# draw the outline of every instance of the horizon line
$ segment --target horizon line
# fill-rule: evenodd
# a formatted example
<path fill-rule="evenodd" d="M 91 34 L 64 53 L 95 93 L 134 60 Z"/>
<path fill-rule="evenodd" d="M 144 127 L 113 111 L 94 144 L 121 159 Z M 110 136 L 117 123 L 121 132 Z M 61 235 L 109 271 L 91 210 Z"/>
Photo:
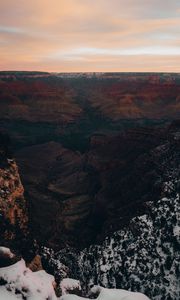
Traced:
<path fill-rule="evenodd" d="M 145 74 L 143 73 L 152 74 L 180 74 L 180 70 L 179 72 L 175 71 L 52 71 L 34 70 L 0 70 L 0 73 L 4 72 L 5 73 L 12 72 L 10 73 L 17 72 L 27 72 L 40 73 L 57 74 L 73 74 L 71 73 L 78 74 L 86 74 L 91 73 L 91 74 L 95 73 L 103 74 L 114 73 L 119 74 L 130 73 L 134 73 Z"/>

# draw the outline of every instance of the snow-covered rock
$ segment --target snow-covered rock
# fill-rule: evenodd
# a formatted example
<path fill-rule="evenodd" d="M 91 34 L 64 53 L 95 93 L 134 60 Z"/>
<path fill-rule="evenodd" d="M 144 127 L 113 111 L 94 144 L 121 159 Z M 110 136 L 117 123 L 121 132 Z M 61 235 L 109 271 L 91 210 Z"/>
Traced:
<path fill-rule="evenodd" d="M 78 252 L 73 249 L 64 249 L 56 253 L 51 253 L 51 257 L 44 255 L 45 259 L 50 267 L 57 275 L 61 272 L 58 269 L 58 264 L 63 263 L 68 267 L 68 277 L 76 278 L 80 280 L 84 296 L 88 292 L 92 286 L 99 285 L 107 288 L 124 289 L 145 294 L 150 298 L 154 300 L 179 300 L 180 288 L 180 271 L 179 267 L 180 255 L 179 249 L 180 241 L 180 209 L 179 197 L 180 185 L 180 145 L 178 140 L 176 143 L 168 142 L 152 150 L 151 157 L 153 163 L 155 163 L 158 176 L 157 181 L 153 187 L 156 191 L 157 187 L 161 192 L 155 202 L 150 196 L 146 200 L 145 205 L 146 209 L 143 214 L 132 219 L 127 226 L 116 232 L 108 235 L 100 245 L 93 245 L 83 250 Z M 119 221 L 121 226 L 121 219 Z"/>
<path fill-rule="evenodd" d="M 9 258 L 10 259 L 14 257 L 15 255 L 16 254 L 12 253 L 10 249 L 5 247 L 0 247 L 0 258 L 4 257 L 5 258 Z"/>
<path fill-rule="evenodd" d="M 59 300 L 82 300 L 87 299 L 85 300 L 89 300 L 91 299 L 82 297 L 72 294 L 68 294 L 66 295 L 65 295 L 59 298 Z"/>
<path fill-rule="evenodd" d="M 44 271 L 33 272 L 27 268 L 23 259 L 12 265 L 6 267 L 0 268 L 0 283 L 1 281 L 0 290 L 0 300 L 14 300 L 18 299 L 39 300 L 57 300 L 53 287 L 54 277 L 48 274 Z M 3 250 L 11 256 L 11 251 L 8 249 L 0 248 L 2 252 Z"/>
<path fill-rule="evenodd" d="M 150 299 L 141 293 L 136 293 L 124 290 L 118 289 L 109 289 L 97 286 L 99 287 L 97 287 L 92 288 L 94 289 L 94 293 L 98 292 L 99 294 L 99 296 L 95 299 L 98 300 L 147 300 Z M 88 300 L 88 298 L 79 297 L 75 295 L 65 295 L 60 298 L 60 300 L 80 300 L 84 299 Z"/>
<path fill-rule="evenodd" d="M 0 247 L 0 268 L 9 266 L 16 263 L 16 262 L 21 259 L 13 253 L 12 253 L 10 249 L 5 247 Z"/>
<path fill-rule="evenodd" d="M 0 247 L 0 255 L 6 257 L 13 258 L 14 257 L 14 253 L 12 253 L 10 249 L 5 247 Z"/>
<path fill-rule="evenodd" d="M 81 281 L 69 278 L 65 278 L 61 281 L 60 286 L 62 294 L 63 295 L 68 294 L 73 292 L 71 291 L 81 291 L 81 287 L 80 282 Z"/>
<path fill-rule="evenodd" d="M 0 300 L 41 300 L 57 300 L 54 290 L 53 285 L 54 281 L 54 277 L 48 274 L 44 271 L 33 272 L 28 268 L 27 268 L 23 259 L 12 265 L 6 267 L 0 268 Z M 99 293 L 97 300 L 148 300 L 148 298 L 142 294 L 138 293 L 134 293 L 127 291 L 123 290 L 107 289 L 100 287 L 94 287 L 92 290 L 92 294 Z M 61 281 L 61 288 L 63 296 L 59 300 L 76 300 L 89 299 L 70 294 L 67 293 L 76 290 L 81 290 L 80 282 L 77 280 L 67 278 Z M 0 251 L 5 253 L 9 256 L 15 256 L 8 248 L 1 247 Z"/>
<path fill-rule="evenodd" d="M 180 217 L 179 212 L 179 194 L 172 197 L 163 198 L 158 201 L 152 209 L 150 215 L 144 215 L 136 218 L 131 221 L 130 227 L 115 233 L 110 237 L 106 238 L 102 246 L 93 246 L 83 251 L 78 259 L 81 270 L 82 278 L 82 282 L 88 285 L 97 284 L 113 288 L 117 288 L 122 287 L 127 290 L 140 291 L 146 294 L 151 298 L 157 300 L 178 300 L 180 291 L 179 280 L 179 263 L 180 257 L 178 247 L 178 239 L 177 234 L 179 226 Z"/>
<path fill-rule="evenodd" d="M 179 234 L 180 222 L 179 199 L 179 173 L 173 168 L 171 173 L 169 173 L 169 179 L 163 183 L 164 187 L 163 197 L 155 203 L 149 202 L 149 213 L 135 218 L 130 222 L 129 226 L 113 234 L 105 239 L 102 245 L 93 245 L 77 254 L 74 254 L 78 268 L 71 268 L 70 276 L 77 278 L 81 281 L 83 290 L 85 287 L 85 293 L 94 285 L 99 285 L 110 288 L 120 288 L 143 293 L 154 300 L 179 300 L 180 287 L 179 282 L 180 275 L 179 266 L 180 257 L 179 250 Z M 55 261 L 66 261 L 68 264 L 68 253 L 60 251 L 56 256 L 49 260 L 49 264 Z M 71 266 L 71 260 L 68 266 Z M 73 252 L 71 249 L 71 257 Z"/>

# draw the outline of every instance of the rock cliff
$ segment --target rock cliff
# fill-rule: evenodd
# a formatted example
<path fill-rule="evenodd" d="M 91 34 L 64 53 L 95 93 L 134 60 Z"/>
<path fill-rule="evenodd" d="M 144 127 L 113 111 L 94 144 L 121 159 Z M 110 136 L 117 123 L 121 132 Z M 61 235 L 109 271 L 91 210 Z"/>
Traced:
<path fill-rule="evenodd" d="M 16 162 L 12 158 L 8 150 L 8 140 L 6 136 L 0 133 L 0 239 L 1 245 L 12 245 L 15 249 L 18 244 L 21 250 L 24 247 L 21 244 L 28 232 L 28 226 L 27 205 L 24 196 L 24 189 L 21 182 L 19 175 L 18 168 Z"/>
<path fill-rule="evenodd" d="M 89 150 L 84 153 L 73 151 L 64 147 L 60 143 L 52 142 L 46 143 L 24 148 L 16 153 L 16 158 L 21 171 L 22 180 L 27 192 L 26 196 L 28 200 L 29 204 L 30 221 L 32 225 L 35 236 L 40 241 L 51 247 L 61 247 L 65 244 L 72 246 L 82 247 L 95 242 L 100 242 L 106 235 L 119 229 L 127 224 L 133 217 L 146 212 L 147 208 L 145 203 L 150 200 L 155 201 L 161 194 L 161 184 L 164 171 L 163 165 L 158 160 L 157 152 L 152 152 L 153 149 L 166 143 L 173 143 L 171 133 L 174 129 L 169 127 L 161 128 L 149 128 L 144 127 L 124 131 L 115 136 L 103 135 L 95 135 L 91 137 Z"/>
<path fill-rule="evenodd" d="M 58 264 L 63 263 L 68 267 L 69 275 L 79 279 L 87 289 L 96 284 L 112 288 L 121 288 L 144 293 L 152 299 L 157 300 L 179 300 L 179 280 L 180 276 L 179 267 L 179 248 L 180 242 L 179 238 L 180 226 L 179 200 L 180 184 L 179 178 L 180 174 L 180 137 L 176 122 L 171 128 L 169 134 L 169 139 L 163 144 L 150 151 L 155 163 L 160 171 L 158 180 L 161 188 L 161 192 L 155 200 L 150 196 L 145 200 L 146 208 L 146 213 L 139 213 L 139 216 L 132 218 L 130 222 L 120 230 L 108 235 L 104 240 L 101 245 L 92 245 L 80 252 L 66 248 L 56 253 L 44 248 L 44 262 L 47 267 L 53 267 L 58 278 Z M 143 178 L 140 178 L 142 186 L 144 183 Z M 121 219 L 116 219 L 120 226 Z"/>

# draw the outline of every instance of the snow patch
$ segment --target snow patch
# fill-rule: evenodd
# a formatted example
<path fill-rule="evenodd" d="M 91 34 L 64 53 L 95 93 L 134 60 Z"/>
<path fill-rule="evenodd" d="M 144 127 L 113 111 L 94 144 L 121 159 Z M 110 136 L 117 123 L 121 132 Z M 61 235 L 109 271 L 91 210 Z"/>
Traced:
<path fill-rule="evenodd" d="M 81 291 L 81 287 L 80 282 L 81 281 L 69 278 L 66 278 L 62 280 L 60 284 L 60 288 L 61 288 L 62 295 L 68 294 L 71 291 L 76 290 Z"/>
<path fill-rule="evenodd" d="M 144 295 L 140 293 L 132 292 L 124 290 L 118 289 L 109 289 L 97 286 L 95 287 L 93 287 L 92 292 L 94 293 L 98 293 L 100 292 L 99 296 L 95 299 L 98 300 L 149 300 L 149 298 Z M 88 298 L 79 297 L 75 295 L 65 295 L 60 298 L 60 300 L 80 300 L 84 299 L 88 300 Z"/>
<path fill-rule="evenodd" d="M 11 252 L 12 251 L 8 248 L 4 247 L 0 247 L 0 258 L 2 256 L 12 258 L 16 256 Z"/>
<path fill-rule="evenodd" d="M 54 277 L 48 274 L 44 271 L 33 272 L 27 268 L 23 259 L 22 259 L 13 265 L 6 267 L 0 268 L 0 280 L 4 283 L 0 287 L 0 300 L 22 299 L 35 300 L 43 300 L 47 299 L 52 300 L 57 300 L 53 287 Z"/>

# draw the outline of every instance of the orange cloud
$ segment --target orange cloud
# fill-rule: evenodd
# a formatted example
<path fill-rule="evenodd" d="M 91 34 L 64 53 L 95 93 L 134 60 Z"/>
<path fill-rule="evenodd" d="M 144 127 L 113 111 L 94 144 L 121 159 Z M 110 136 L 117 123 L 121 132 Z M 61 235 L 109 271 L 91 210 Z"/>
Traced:
<path fill-rule="evenodd" d="M 179 42 L 180 30 L 180 5 L 179 0 L 168 0 L 164 1 L 158 0 L 110 0 L 112 1 L 104 0 L 36 0 L 27 1 L 21 0 L 7 0 L 0 2 L 0 69 L 12 69 L 62 71 L 124 71 L 178 71 L 180 68 L 180 46 Z"/>

